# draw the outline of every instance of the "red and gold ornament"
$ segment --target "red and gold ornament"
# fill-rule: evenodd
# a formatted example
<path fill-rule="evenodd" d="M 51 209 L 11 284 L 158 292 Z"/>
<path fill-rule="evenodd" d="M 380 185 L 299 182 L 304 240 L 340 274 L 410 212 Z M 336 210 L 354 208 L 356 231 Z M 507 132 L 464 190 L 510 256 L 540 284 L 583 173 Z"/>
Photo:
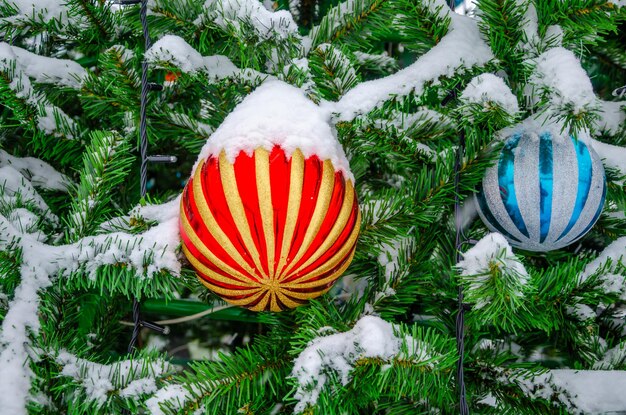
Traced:
<path fill-rule="evenodd" d="M 308 300 L 324 294 L 347 268 L 353 258 L 360 224 L 360 214 L 353 182 L 334 166 L 330 160 L 322 160 L 314 155 L 305 157 L 298 148 L 289 155 L 277 144 L 269 151 L 262 147 L 256 148 L 252 154 L 241 151 L 232 164 L 223 150 L 219 155 L 210 155 L 200 162 L 184 190 L 181 200 L 180 230 L 183 243 L 183 251 L 204 285 L 228 302 L 257 311 L 267 310 L 278 311 L 299 306 Z"/>

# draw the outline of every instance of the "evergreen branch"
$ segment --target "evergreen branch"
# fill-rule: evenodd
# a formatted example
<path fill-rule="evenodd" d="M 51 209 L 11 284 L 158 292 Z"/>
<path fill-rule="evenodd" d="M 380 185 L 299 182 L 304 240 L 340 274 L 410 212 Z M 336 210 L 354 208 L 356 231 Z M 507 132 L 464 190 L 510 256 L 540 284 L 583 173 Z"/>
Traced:
<path fill-rule="evenodd" d="M 389 0 L 346 0 L 328 11 L 318 26 L 314 26 L 309 35 L 312 41 L 312 46 L 316 47 L 324 43 L 332 43 L 344 37 L 349 33 L 358 30 L 366 19 L 377 12 Z"/>
<path fill-rule="evenodd" d="M 346 92 L 351 88 L 357 84 L 359 80 L 350 60 L 340 50 L 329 44 L 322 44 L 313 50 L 309 56 L 309 66 L 311 73 L 311 77 L 320 93 L 322 97 L 327 100 L 337 100 Z"/>
<path fill-rule="evenodd" d="M 76 195 L 72 202 L 71 208 L 67 216 L 66 222 L 69 227 L 69 240 L 74 241 L 81 237 L 93 233 L 107 218 L 107 212 L 115 188 L 125 180 L 134 158 L 127 138 L 123 138 L 115 133 L 108 133 L 96 131 L 91 133 L 91 142 L 83 154 L 83 168 L 80 174 L 80 182 L 76 190 Z"/>
<path fill-rule="evenodd" d="M 399 28 L 400 36 L 400 41 L 409 49 L 414 51 L 420 56 L 439 43 L 448 32 L 451 20 L 445 5 L 440 3 L 438 4 L 431 0 L 419 2 L 415 2 L 408 0 L 394 0 L 393 6 L 397 11 L 394 23 Z"/>

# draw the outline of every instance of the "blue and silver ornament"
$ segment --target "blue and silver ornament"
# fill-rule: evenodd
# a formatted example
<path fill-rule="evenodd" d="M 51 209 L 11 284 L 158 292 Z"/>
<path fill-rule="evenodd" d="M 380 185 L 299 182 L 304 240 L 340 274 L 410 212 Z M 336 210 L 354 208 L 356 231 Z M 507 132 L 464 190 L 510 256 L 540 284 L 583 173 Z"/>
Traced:
<path fill-rule="evenodd" d="M 488 169 L 476 197 L 479 215 L 488 228 L 505 236 L 512 246 L 531 251 L 548 251 L 558 249 L 573 243 L 585 235 L 599 218 L 605 201 L 606 183 L 602 161 L 592 147 L 573 137 L 554 137 L 549 131 L 538 134 L 518 133 L 508 138 L 500 155 L 498 163 Z"/>

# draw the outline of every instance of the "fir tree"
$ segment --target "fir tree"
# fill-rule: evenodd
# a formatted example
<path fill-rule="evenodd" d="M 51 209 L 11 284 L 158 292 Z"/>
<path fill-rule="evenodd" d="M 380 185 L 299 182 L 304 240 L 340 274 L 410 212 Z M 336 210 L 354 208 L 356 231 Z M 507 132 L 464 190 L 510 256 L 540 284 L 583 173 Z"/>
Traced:
<path fill-rule="evenodd" d="M 626 410 L 623 389 L 626 365 L 626 102 L 614 91 L 626 81 L 625 6 L 624 0 L 478 0 L 468 15 L 455 14 L 443 0 L 260 1 L 256 0 L 149 0 L 148 20 L 153 46 L 145 52 L 138 6 L 103 0 L 0 0 L 0 203 L 0 407 L 5 414 L 151 413 L 156 414 L 402 414 L 459 412 L 455 323 L 459 286 L 467 304 L 465 327 L 465 383 L 471 413 L 558 414 Z M 201 285 L 180 251 L 178 198 L 202 147 L 237 105 L 258 86 L 274 78 L 300 88 L 312 102 L 333 112 L 332 124 L 349 158 L 362 212 L 361 230 L 353 263 L 330 292 L 292 311 L 255 313 L 226 305 Z M 604 161 L 608 198 L 600 219 L 583 239 L 563 249 L 542 253 L 513 249 L 501 235 L 491 234 L 477 217 L 472 198 L 487 169 L 496 159 L 508 130 L 519 124 L 544 123 L 560 134 L 586 137 Z M 141 64 L 149 63 L 149 81 L 163 87 L 148 93 L 147 122 L 150 154 L 176 155 L 177 164 L 150 164 L 148 197 L 139 198 L 139 141 Z M 172 327 L 169 337 L 142 330 L 138 349 L 127 355 L 132 298 L 141 300 L 141 314 Z M 455 202 L 461 207 L 462 259 L 457 262 Z M 456 184 L 456 157 L 462 133 L 466 142 Z"/>

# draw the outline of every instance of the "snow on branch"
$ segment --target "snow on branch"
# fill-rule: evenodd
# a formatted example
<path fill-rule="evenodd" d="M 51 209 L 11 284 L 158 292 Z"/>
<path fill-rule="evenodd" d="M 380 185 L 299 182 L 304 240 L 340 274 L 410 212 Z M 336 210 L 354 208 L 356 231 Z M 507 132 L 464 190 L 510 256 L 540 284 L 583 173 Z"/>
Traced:
<path fill-rule="evenodd" d="M 517 99 L 506 84 L 503 79 L 495 75 L 489 73 L 485 73 L 473 78 L 462 93 L 460 99 L 465 102 L 471 104 L 477 104 L 483 107 L 486 112 L 496 105 L 500 107 L 510 115 L 516 114 L 519 110 Z"/>
<path fill-rule="evenodd" d="M 134 235 L 122 232 L 86 237 L 73 244 L 54 246 L 39 242 L 34 236 L 23 234 L 4 216 L 0 214 L 0 246 L 1 250 L 20 248 L 22 257 L 20 267 L 21 282 L 16 289 L 1 326 L 0 335 L 0 391 L 0 407 L 8 413 L 20 415 L 27 413 L 26 408 L 33 373 L 28 362 L 31 355 L 30 336 L 38 333 L 40 326 L 38 314 L 40 301 L 39 291 L 52 285 L 52 278 L 60 275 L 67 276 L 82 269 L 92 278 L 96 277 L 98 268 L 103 265 L 124 264 L 137 271 L 138 278 L 149 278 L 163 269 L 177 275 L 180 271 L 180 264 L 177 259 L 175 250 L 179 242 L 178 229 L 178 199 L 161 206 L 163 210 L 161 217 L 163 221 L 142 234 Z"/>
<path fill-rule="evenodd" d="M 585 112 L 598 107 L 598 100 L 594 93 L 590 79 L 577 58 L 571 51 L 561 47 L 557 47 L 548 50 L 535 59 L 530 61 L 536 65 L 527 85 L 527 92 L 533 101 L 537 102 L 539 98 L 535 96 L 535 92 L 548 95 L 552 106 L 559 108 L 569 107 L 576 113 Z"/>
<path fill-rule="evenodd" d="M 151 394 L 157 391 L 156 378 L 171 370 L 171 366 L 167 361 L 160 359 L 155 361 L 137 360 L 128 360 L 115 362 L 108 364 L 99 364 L 80 358 L 62 350 L 56 357 L 56 361 L 63 366 L 61 376 L 71 377 L 78 383 L 85 393 L 87 400 L 96 401 L 99 406 L 103 405 L 110 396 L 111 392 L 119 390 L 119 396 L 123 398 L 131 398 L 140 395 Z"/>
<path fill-rule="evenodd" d="M 198 72 L 204 73 L 212 80 L 219 80 L 229 78 L 240 78 L 243 80 L 258 82 L 268 78 L 273 78 L 271 76 L 248 68 L 238 69 L 228 57 L 221 55 L 216 55 L 204 57 L 181 37 L 173 35 L 166 35 L 160 39 L 146 52 L 145 57 L 147 62 L 151 63 L 157 67 L 173 66 L 179 69 L 183 72 L 192 74 Z"/>
<path fill-rule="evenodd" d="M 626 296 L 626 277 L 618 274 L 618 269 L 621 263 L 622 267 L 626 266 L 626 237 L 622 237 L 617 239 L 607 246 L 600 254 L 600 255 L 586 266 L 579 278 L 579 282 L 583 283 L 591 276 L 599 272 L 603 272 L 600 278 L 603 283 L 603 287 L 606 292 L 622 292 Z"/>
<path fill-rule="evenodd" d="M 206 18 L 210 20 L 220 27 L 226 30 L 232 27 L 236 30 L 241 30 L 242 23 L 250 25 L 258 37 L 263 40 L 278 39 L 285 39 L 291 36 L 299 37 L 298 32 L 298 27 L 289 11 L 283 10 L 273 12 L 266 9 L 260 1 L 256 0 L 207 0 L 204 5 L 204 15 L 196 22 L 200 24 L 204 23 Z"/>
<path fill-rule="evenodd" d="M 604 131 L 610 135 L 614 135 L 618 133 L 620 129 L 626 124 L 626 101 L 605 101 L 599 100 L 600 108 L 600 118 L 595 122 L 596 126 L 600 131 Z"/>
<path fill-rule="evenodd" d="M 516 379 L 516 383 L 532 398 L 540 398 L 548 400 L 556 399 L 568 409 L 568 413 L 575 414 L 589 414 L 616 413 L 626 408 L 626 396 L 623 392 L 623 385 L 626 385 L 626 371 L 582 370 L 559 369 L 549 371 L 543 374 L 530 378 L 521 377 Z"/>
<path fill-rule="evenodd" d="M 14 91 L 16 97 L 24 100 L 32 107 L 37 110 L 37 128 L 46 134 L 59 135 L 63 135 L 69 138 L 73 138 L 77 129 L 74 121 L 64 112 L 59 108 L 55 106 L 41 93 L 35 91 L 32 85 L 29 77 L 19 60 L 18 56 L 20 52 L 16 52 L 16 48 L 5 42 L 0 42 L 0 71 L 5 73 L 11 81 L 9 88 Z"/>
<path fill-rule="evenodd" d="M 346 94 L 339 102 L 327 104 L 333 112 L 338 113 L 339 120 L 349 121 L 354 119 L 357 115 L 365 114 L 378 107 L 383 103 L 397 96 L 405 96 L 413 92 L 418 96 L 423 92 L 425 84 L 429 82 L 437 83 L 440 77 L 451 77 L 461 69 L 484 65 L 494 57 L 488 45 L 482 39 L 476 21 L 470 17 L 458 15 L 449 11 L 442 0 L 436 0 L 435 5 L 444 4 L 441 13 L 448 13 L 451 20 L 449 31 L 436 46 L 420 57 L 416 62 L 392 75 L 375 80 L 361 83 Z"/>
<path fill-rule="evenodd" d="M 34 21 L 47 23 L 54 19 L 63 22 L 67 20 L 69 15 L 67 0 L 2 0 L 2 3 L 13 7 L 17 11 L 15 15 L 2 19 L 9 23 L 14 22 L 36 20 Z"/>
<path fill-rule="evenodd" d="M 38 55 L 16 46 L 11 46 L 20 67 L 25 74 L 34 81 L 40 83 L 50 83 L 75 89 L 79 89 L 86 74 L 86 70 L 73 60 L 61 59 L 52 58 Z"/>
<path fill-rule="evenodd" d="M 29 180 L 11 165 L 6 165 L 0 168 L 0 202 L 9 209 L 18 207 L 18 200 L 22 206 L 27 203 L 31 203 L 45 216 L 47 220 L 54 224 L 58 224 L 58 217 L 51 212 L 47 204 Z M 0 246 L 3 244 L 0 240 Z"/>
<path fill-rule="evenodd" d="M 507 302 L 513 303 L 524 296 L 524 289 L 528 282 L 529 277 L 525 268 L 514 253 L 506 240 L 500 233 L 490 233 L 479 241 L 476 245 L 463 254 L 463 260 L 457 264 L 460 274 L 468 283 L 466 287 L 466 300 L 475 304 L 474 309 L 480 309 L 496 303 L 499 297 L 507 298 Z M 498 289 L 505 289 L 505 293 L 497 292 Z M 500 279 L 496 284 L 494 279 Z"/>
<path fill-rule="evenodd" d="M 594 149 L 603 160 L 604 164 L 609 167 L 619 170 L 622 174 L 626 175 L 626 148 L 624 147 L 613 145 L 608 144 L 592 139 L 592 144 Z"/>
<path fill-rule="evenodd" d="M 359 360 L 367 358 L 377 358 L 389 362 L 395 358 L 407 359 L 413 362 L 431 366 L 437 357 L 430 353 L 426 345 L 410 336 L 403 336 L 399 334 L 399 329 L 390 323 L 375 316 L 363 316 L 352 329 L 346 332 L 317 337 L 311 341 L 295 360 L 292 375 L 296 379 L 299 386 L 294 396 L 298 401 L 293 412 L 298 413 L 303 411 L 307 405 L 314 405 L 317 401 L 321 392 L 329 379 L 329 372 L 335 372 L 344 386 L 350 382 L 350 373 Z"/>
<path fill-rule="evenodd" d="M 7 166 L 11 166 L 22 174 L 25 178 L 31 182 L 33 186 L 49 190 L 53 190 L 66 192 L 72 183 L 68 177 L 56 171 L 52 166 L 45 162 L 32 157 L 26 157 L 22 158 L 13 156 L 9 154 L 5 151 L 0 149 L 0 168 Z"/>

